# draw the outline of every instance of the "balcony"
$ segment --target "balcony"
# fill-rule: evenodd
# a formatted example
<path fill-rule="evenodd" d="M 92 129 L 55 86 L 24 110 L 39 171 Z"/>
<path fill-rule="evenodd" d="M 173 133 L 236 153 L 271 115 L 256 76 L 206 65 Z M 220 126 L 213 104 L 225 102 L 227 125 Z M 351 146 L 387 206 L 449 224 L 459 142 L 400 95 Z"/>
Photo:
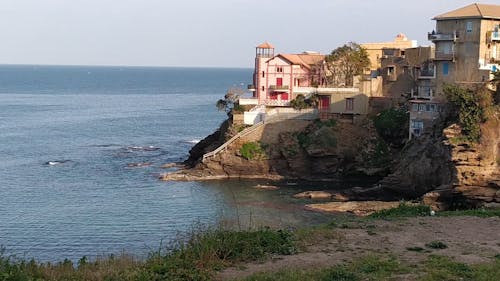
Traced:
<path fill-rule="evenodd" d="M 446 53 L 442 51 L 436 51 L 434 60 L 437 61 L 454 61 L 454 51 L 453 51 L 450 53 Z"/>
<path fill-rule="evenodd" d="M 435 77 L 435 68 L 433 67 L 431 68 L 424 68 L 420 70 L 418 77 L 418 79 L 434 79 Z"/>
<path fill-rule="evenodd" d="M 427 86 L 419 86 L 417 91 L 412 90 L 411 94 L 411 98 L 416 99 L 432 99 L 434 95 L 434 91 L 431 87 Z"/>
<path fill-rule="evenodd" d="M 491 33 L 490 40 L 493 41 L 500 41 L 500 31 L 491 31 Z"/>
<path fill-rule="evenodd" d="M 255 92 L 256 90 L 256 89 L 255 85 L 251 84 L 250 83 L 247 87 L 248 90 L 252 92 Z"/>
<path fill-rule="evenodd" d="M 500 63 L 500 51 L 496 52 L 498 53 L 492 52 L 486 53 L 485 58 L 485 62 L 488 64 L 495 64 Z"/>
<path fill-rule="evenodd" d="M 428 40 L 433 42 L 438 41 L 456 41 L 458 37 L 458 36 L 457 32 L 451 33 L 441 33 L 429 32 L 428 35 Z"/>
<path fill-rule="evenodd" d="M 271 91 L 276 92 L 288 92 L 289 88 L 289 86 L 287 85 L 270 85 L 269 88 Z"/>

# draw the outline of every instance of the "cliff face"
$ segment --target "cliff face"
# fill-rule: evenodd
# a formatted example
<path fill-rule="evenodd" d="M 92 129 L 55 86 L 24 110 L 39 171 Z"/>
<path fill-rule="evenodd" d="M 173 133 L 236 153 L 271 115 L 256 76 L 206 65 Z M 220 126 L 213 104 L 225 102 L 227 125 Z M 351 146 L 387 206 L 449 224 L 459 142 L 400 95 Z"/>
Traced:
<path fill-rule="evenodd" d="M 419 197 L 430 191 L 425 197 L 431 205 L 437 202 L 442 202 L 438 208 L 450 207 L 450 203 L 455 203 L 471 205 L 480 205 L 486 202 L 495 202 L 500 203 L 500 124 L 498 114 L 494 116 L 481 126 L 481 141 L 477 144 L 460 141 L 461 129 L 458 125 L 454 124 L 444 129 L 442 133 L 413 140 L 402 152 L 392 173 L 380 181 L 379 188 L 384 192 L 394 192 L 404 197 Z"/>
<path fill-rule="evenodd" d="M 356 124 L 343 122 L 327 121 L 284 120 L 267 124 L 253 133 L 242 138 L 233 143 L 224 151 L 202 163 L 200 159 L 204 153 L 211 151 L 220 145 L 233 134 L 234 128 L 227 123 L 223 124 L 217 132 L 209 136 L 194 147 L 190 152 L 190 156 L 186 163 L 192 168 L 175 175 L 169 175 L 163 179 L 209 179 L 235 177 L 254 178 L 266 178 L 279 179 L 284 178 L 314 180 L 326 180 L 355 175 L 381 176 L 386 174 L 391 163 L 391 151 L 383 140 L 379 138 L 370 120 L 364 120 Z M 250 160 L 244 157 L 240 150 L 247 143 L 256 143 L 261 147 L 262 153 Z"/>

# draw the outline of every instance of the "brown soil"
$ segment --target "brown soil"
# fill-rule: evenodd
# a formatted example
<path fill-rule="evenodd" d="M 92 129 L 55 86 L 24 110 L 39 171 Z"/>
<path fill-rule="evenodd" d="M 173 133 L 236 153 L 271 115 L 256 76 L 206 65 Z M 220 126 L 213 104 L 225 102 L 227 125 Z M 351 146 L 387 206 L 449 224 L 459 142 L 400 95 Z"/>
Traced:
<path fill-rule="evenodd" d="M 276 271 L 287 268 L 302 269 L 311 269 L 331 266 L 338 263 L 348 262 L 354 258 L 369 254 L 393 255 L 404 262 L 414 264 L 424 260 L 431 254 L 437 254 L 452 257 L 458 261 L 471 264 L 478 263 L 491 262 L 500 251 L 500 218 L 481 218 L 464 216 L 466 217 L 425 217 L 394 221 L 370 221 L 362 223 L 354 223 L 347 228 L 335 228 L 316 232 L 308 237 L 309 241 L 304 250 L 298 254 L 289 256 L 275 256 L 263 263 L 254 263 L 224 270 L 218 274 L 218 280 L 231 280 L 235 278 L 243 278 L 255 273 L 269 271 Z M 449 247 L 445 249 L 430 249 L 424 245 L 432 241 L 441 241 Z M 426 250 L 422 252 L 409 251 L 408 247 L 420 247 Z"/>

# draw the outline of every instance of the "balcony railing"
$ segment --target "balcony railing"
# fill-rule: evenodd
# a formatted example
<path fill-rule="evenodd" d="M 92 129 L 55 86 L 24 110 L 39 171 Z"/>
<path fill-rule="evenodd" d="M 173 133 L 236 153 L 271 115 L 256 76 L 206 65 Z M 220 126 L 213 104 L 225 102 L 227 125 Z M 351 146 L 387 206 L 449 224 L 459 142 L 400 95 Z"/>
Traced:
<path fill-rule="evenodd" d="M 275 92 L 285 92 L 289 90 L 289 86 L 287 85 L 271 85 L 270 84 L 269 89 Z"/>
<path fill-rule="evenodd" d="M 434 95 L 434 91 L 431 87 L 425 86 L 420 86 L 417 91 L 412 90 L 411 95 L 412 98 L 417 99 L 432 99 Z"/>
<path fill-rule="evenodd" d="M 496 53 L 492 52 L 490 52 L 485 55 L 485 60 L 486 64 L 495 64 L 500 62 L 500 51 Z"/>
<path fill-rule="evenodd" d="M 457 41 L 455 40 L 459 37 L 458 36 L 457 32 L 451 33 L 441 33 L 429 32 L 428 35 L 428 40 L 431 41 Z"/>
<path fill-rule="evenodd" d="M 490 40 L 493 41 L 500 41 L 500 31 L 492 31 L 491 34 Z"/>
<path fill-rule="evenodd" d="M 418 78 L 421 79 L 431 79 L 435 78 L 435 69 L 433 68 L 431 69 L 421 69 Z"/>
<path fill-rule="evenodd" d="M 453 61 L 454 59 L 454 52 L 452 51 L 451 53 L 447 53 L 440 51 L 436 51 L 434 60 L 441 61 Z"/>
<path fill-rule="evenodd" d="M 270 106 L 290 106 L 290 101 L 286 100 L 271 100 L 269 99 L 265 101 L 265 105 Z"/>

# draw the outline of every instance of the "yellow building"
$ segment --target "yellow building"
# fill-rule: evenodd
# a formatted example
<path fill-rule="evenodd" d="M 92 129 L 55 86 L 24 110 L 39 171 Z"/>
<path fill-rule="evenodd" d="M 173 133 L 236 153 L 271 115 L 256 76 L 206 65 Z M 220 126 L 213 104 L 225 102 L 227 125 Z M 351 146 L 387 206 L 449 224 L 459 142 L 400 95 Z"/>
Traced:
<path fill-rule="evenodd" d="M 392 52 L 396 50 L 401 50 L 403 51 L 408 48 L 412 48 L 417 46 L 417 42 L 414 40 L 409 40 L 404 34 L 400 33 L 395 37 L 394 41 L 390 42 L 366 43 L 360 44 L 367 52 L 369 56 L 371 64 L 370 67 L 371 70 L 378 70 L 381 66 L 381 59 L 386 56 L 393 56 Z"/>

